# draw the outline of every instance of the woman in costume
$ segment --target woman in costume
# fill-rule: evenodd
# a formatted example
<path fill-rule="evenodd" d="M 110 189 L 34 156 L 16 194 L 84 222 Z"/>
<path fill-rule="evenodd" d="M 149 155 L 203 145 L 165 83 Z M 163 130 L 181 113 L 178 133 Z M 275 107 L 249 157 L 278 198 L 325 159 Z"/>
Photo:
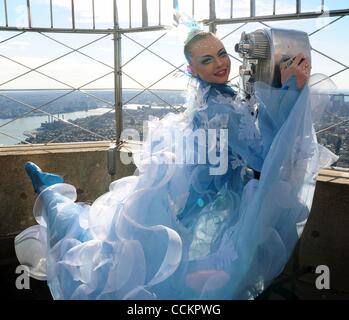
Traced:
<path fill-rule="evenodd" d="M 259 295 L 284 268 L 301 233 L 311 208 L 316 177 L 320 168 L 331 164 L 336 157 L 317 143 L 312 123 L 307 82 L 310 72 L 310 62 L 300 54 L 294 60 L 290 67 L 281 71 L 282 88 L 274 90 L 268 104 L 261 97 L 256 108 L 239 99 L 233 89 L 227 84 L 230 68 L 230 59 L 221 41 L 213 34 L 199 31 L 191 35 L 185 46 L 185 53 L 194 84 L 188 98 L 186 112 L 177 115 L 170 113 L 162 119 L 150 121 L 148 138 L 134 157 L 138 173 L 111 183 L 109 192 L 101 196 L 91 205 L 76 203 L 76 191 L 74 187 L 64 183 L 61 177 L 42 172 L 34 163 L 27 163 L 26 168 L 38 197 L 34 206 L 34 214 L 39 224 L 24 231 L 16 239 L 16 252 L 20 261 L 30 266 L 31 275 L 39 279 L 46 279 L 54 299 L 252 299 Z M 255 179 L 256 173 L 260 173 L 260 180 Z"/>

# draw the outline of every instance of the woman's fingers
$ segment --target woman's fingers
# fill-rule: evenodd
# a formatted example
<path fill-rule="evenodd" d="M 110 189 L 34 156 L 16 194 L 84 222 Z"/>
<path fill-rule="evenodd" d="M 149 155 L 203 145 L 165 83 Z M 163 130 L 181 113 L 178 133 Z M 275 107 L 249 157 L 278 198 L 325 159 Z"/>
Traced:
<path fill-rule="evenodd" d="M 297 79 L 297 87 L 300 89 L 302 89 L 307 81 L 309 80 L 311 68 L 311 64 L 309 60 L 308 59 L 304 59 L 297 67 L 295 70 L 295 75 Z"/>
<path fill-rule="evenodd" d="M 301 63 L 302 59 L 306 59 L 303 53 L 298 53 L 300 54 L 297 54 L 295 58 L 294 59 L 294 60 L 291 65 L 290 68 L 296 69 L 299 65 Z"/>
<path fill-rule="evenodd" d="M 308 59 L 304 59 L 299 65 L 299 68 L 301 72 L 305 73 L 309 73 L 311 69 L 311 65 L 309 60 Z"/>
<path fill-rule="evenodd" d="M 295 75 L 296 77 L 296 83 L 298 88 L 301 89 L 303 88 L 305 84 L 308 80 L 310 76 L 311 66 L 310 60 L 308 58 L 307 59 L 303 53 L 298 53 L 294 58 L 291 64 L 288 68 L 281 68 L 281 82 L 284 83 L 291 75 Z"/>

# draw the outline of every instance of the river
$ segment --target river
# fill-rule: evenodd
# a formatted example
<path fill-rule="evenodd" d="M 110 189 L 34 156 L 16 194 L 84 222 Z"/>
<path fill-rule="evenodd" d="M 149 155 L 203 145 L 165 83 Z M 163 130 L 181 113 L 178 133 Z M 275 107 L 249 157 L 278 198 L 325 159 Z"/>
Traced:
<path fill-rule="evenodd" d="M 13 119 L 0 119 L 0 145 L 10 145 L 17 144 L 21 141 L 18 140 L 24 140 L 28 137 L 23 133 L 32 131 L 40 127 L 42 123 L 49 121 L 48 114 L 43 116 L 38 116 L 26 117 L 18 119 L 2 127 L 1 126 L 6 123 Z M 99 115 L 105 113 L 110 109 L 106 108 L 99 108 L 86 111 L 80 111 L 60 114 L 59 117 L 61 119 L 70 120 L 74 120 L 78 118 L 82 118 L 90 116 Z M 18 138 L 15 139 L 5 135 L 5 134 Z M 52 120 L 57 120 L 58 115 L 55 115 L 56 118 Z"/>
<path fill-rule="evenodd" d="M 24 117 L 6 124 L 13 119 L 0 119 L 0 145 L 12 145 L 20 143 L 20 140 L 24 140 L 28 137 L 24 133 L 29 133 L 40 127 L 42 123 L 49 121 L 49 115 L 40 116 Z M 52 120 L 57 120 L 57 118 L 68 120 L 74 120 L 78 118 L 84 118 L 89 116 L 100 115 L 104 114 L 111 109 L 103 107 L 102 108 L 92 109 L 85 111 L 80 111 L 67 113 L 63 113 L 55 116 Z M 123 107 L 123 109 L 136 110 L 143 105 L 135 104 L 128 104 Z M 167 106 L 152 106 L 152 109 L 163 108 L 170 108 Z M 10 135 L 18 139 L 16 139 L 9 137 Z M 5 126 L 1 125 L 7 124 Z"/>

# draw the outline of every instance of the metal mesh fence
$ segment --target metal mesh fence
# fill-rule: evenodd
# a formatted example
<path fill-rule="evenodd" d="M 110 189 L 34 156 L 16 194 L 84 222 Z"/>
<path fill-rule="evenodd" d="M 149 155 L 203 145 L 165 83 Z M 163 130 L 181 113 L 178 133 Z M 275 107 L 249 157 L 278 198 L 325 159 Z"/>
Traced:
<path fill-rule="evenodd" d="M 0 5 L 0 84 L 0 144 L 6 145 L 21 143 L 27 144 L 101 140 L 118 141 L 122 128 L 131 126 L 142 131 L 143 121 L 150 116 L 161 117 L 168 112 L 180 112 L 184 101 L 184 92 L 188 79 L 182 74 L 186 67 L 181 41 L 171 29 L 174 7 L 199 20 L 210 30 L 216 32 L 225 44 L 232 59 L 231 82 L 236 83 L 241 60 L 233 50 L 242 32 L 264 27 L 296 28 L 305 31 L 309 34 L 313 51 L 313 72 L 319 72 L 329 75 L 339 88 L 339 94 L 333 97 L 335 109 L 326 115 L 322 123 L 317 124 L 319 141 L 341 156 L 339 166 L 348 166 L 349 160 L 348 130 L 349 104 L 346 94 L 349 76 L 348 46 L 344 40 L 345 32 L 349 25 L 348 17 L 349 9 L 346 1 L 283 1 L 177 0 L 113 0 L 93 1 L 18 0 L 13 1 L 1 0 Z"/>

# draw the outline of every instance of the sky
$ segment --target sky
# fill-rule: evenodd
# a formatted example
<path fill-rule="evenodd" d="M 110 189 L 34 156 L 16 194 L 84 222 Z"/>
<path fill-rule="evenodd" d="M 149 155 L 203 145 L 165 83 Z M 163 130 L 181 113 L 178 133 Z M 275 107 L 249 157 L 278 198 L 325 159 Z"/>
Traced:
<path fill-rule="evenodd" d="M 85 89 L 113 87 L 113 75 L 110 74 L 93 83 L 87 83 L 110 72 L 113 64 L 113 41 L 110 35 L 86 47 L 82 48 L 81 52 L 101 62 L 94 61 L 77 52 L 67 55 L 51 64 L 36 69 L 51 77 L 59 79 L 60 83 L 34 72 L 29 73 L 23 77 L 15 79 L 20 74 L 28 71 L 27 66 L 35 68 L 82 46 L 103 36 L 94 34 L 70 34 L 46 33 L 46 35 L 69 46 L 65 47 L 40 34 L 27 32 L 8 41 L 2 42 L 8 38 L 18 34 L 18 32 L 0 31 L 0 90 L 19 89 L 41 89 L 79 87 Z M 160 82 L 154 85 L 156 81 L 172 71 L 174 67 L 185 64 L 182 48 L 181 38 L 175 30 L 163 31 L 131 33 L 122 38 L 123 84 L 123 88 L 140 88 L 150 86 L 154 89 L 185 89 L 188 79 L 178 72 L 166 77 Z M 349 43 L 346 39 L 349 28 L 349 15 L 310 37 L 312 47 L 334 58 L 349 67 Z M 304 20 L 295 20 L 280 22 L 267 22 L 268 26 L 302 30 L 310 33 L 338 18 L 328 17 L 325 13 L 323 18 Z M 240 40 L 241 31 L 252 31 L 265 27 L 257 23 L 251 23 L 226 37 L 225 36 L 241 24 L 219 26 L 217 31 L 231 55 L 238 58 L 233 46 Z M 10 26 L 24 27 L 28 25 L 26 6 L 26 0 L 7 0 L 8 10 L 8 22 Z M 68 29 L 71 25 L 71 0 L 53 0 L 53 19 L 54 27 Z M 31 0 L 32 22 L 33 27 L 50 27 L 49 0 Z M 96 28 L 111 28 L 113 23 L 113 11 L 112 0 L 95 0 Z M 75 0 L 76 28 L 92 28 L 92 0 Z M 330 75 L 342 69 L 340 65 L 313 51 L 313 73 L 321 73 Z M 117 0 L 120 28 L 129 28 L 129 1 Z M 161 24 L 172 25 L 172 0 L 160 0 Z M 195 0 L 194 5 L 194 17 L 198 20 L 208 18 L 209 0 Z M 131 0 L 131 27 L 141 27 L 141 0 Z M 159 24 L 159 0 L 148 0 L 149 25 Z M 216 18 L 230 18 L 230 0 L 216 0 Z M 276 13 L 295 13 L 295 0 L 276 0 Z M 272 14 L 273 0 L 256 0 L 256 15 Z M 246 16 L 249 12 L 249 0 L 234 1 L 234 16 Z M 349 70 L 332 78 L 339 89 L 349 90 Z M 349 0 L 326 0 L 325 9 L 349 8 Z M 152 51 L 170 62 L 170 64 L 149 52 L 144 52 L 128 63 L 142 49 L 141 45 L 146 46 L 165 33 L 160 40 L 150 47 Z M 321 0 L 302 1 L 302 11 L 314 11 L 319 8 Z M 192 15 L 192 0 L 178 0 L 180 10 Z M 0 27 L 5 25 L 3 0 L 0 0 Z M 232 58 L 232 76 L 236 75 L 240 64 L 236 59 Z M 9 60 L 15 60 L 23 65 Z"/>

